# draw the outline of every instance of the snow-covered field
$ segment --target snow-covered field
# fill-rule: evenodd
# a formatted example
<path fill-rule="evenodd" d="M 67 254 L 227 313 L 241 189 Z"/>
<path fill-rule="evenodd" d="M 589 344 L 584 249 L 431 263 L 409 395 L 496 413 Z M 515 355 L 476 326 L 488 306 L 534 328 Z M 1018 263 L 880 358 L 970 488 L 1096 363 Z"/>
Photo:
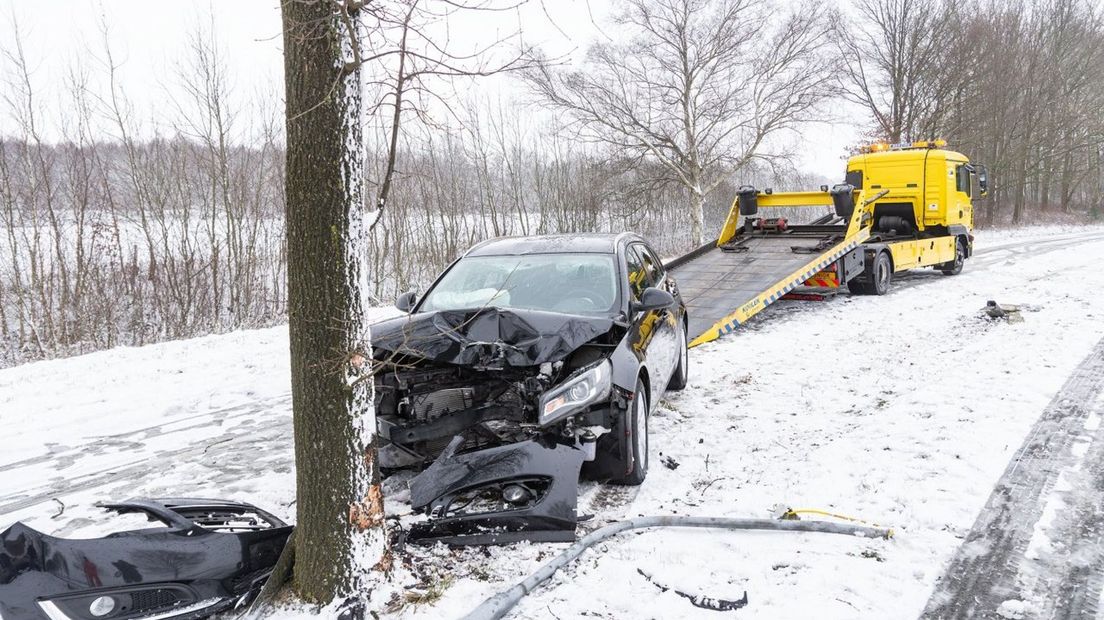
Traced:
<path fill-rule="evenodd" d="M 660 530 L 628 534 L 600 545 L 525 599 L 513 614 L 519 618 L 717 617 L 656 585 L 731 600 L 747 592 L 754 617 L 791 617 L 812 612 L 826 618 L 913 618 L 922 610 L 934 583 L 1032 424 L 1072 370 L 1104 334 L 1104 306 L 1099 265 L 1104 259 L 1104 228 L 982 232 L 975 255 L 957 278 L 926 271 L 898 279 L 888 297 L 840 297 L 828 302 L 780 302 L 735 334 L 691 351 L 691 387 L 667 395 L 652 416 L 652 472 L 639 491 L 584 484 L 579 513 L 596 515 L 587 528 L 627 516 L 668 514 L 767 517 L 779 506 L 823 509 L 895 528 L 897 537 L 887 541 L 809 534 Z M 87 355 L 0 370 L 0 529 L 17 520 L 51 533 L 80 537 L 100 528 L 95 501 L 141 496 L 211 496 L 245 499 L 290 519 L 295 513 L 286 328 L 274 328 Z M 395 586 L 423 594 L 387 613 L 395 617 L 453 618 L 525 576 L 564 545 L 525 545 L 452 551 L 443 547 L 411 550 L 412 567 L 397 574 Z M 1022 323 L 988 322 L 976 318 L 987 299 L 1025 306 Z M 390 480 L 389 512 L 407 512 L 401 480 Z M 385 610 L 390 595 L 373 597 L 376 609 Z M 668 456 L 677 470 L 660 464 Z"/>

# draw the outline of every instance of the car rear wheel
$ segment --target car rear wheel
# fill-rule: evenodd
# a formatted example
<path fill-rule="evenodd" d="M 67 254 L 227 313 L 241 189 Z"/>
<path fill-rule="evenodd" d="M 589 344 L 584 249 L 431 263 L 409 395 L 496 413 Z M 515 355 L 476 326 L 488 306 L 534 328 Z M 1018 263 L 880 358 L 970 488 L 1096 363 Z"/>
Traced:
<path fill-rule="evenodd" d="M 618 484 L 634 486 L 642 484 L 646 477 L 648 469 L 648 453 L 649 449 L 648 426 L 648 413 L 649 405 L 647 391 L 642 381 L 638 381 L 634 398 L 626 420 L 629 431 L 629 450 L 631 454 L 632 462 L 631 468 L 623 478 L 613 481 Z"/>
<path fill-rule="evenodd" d="M 668 390 L 676 391 L 684 389 L 688 382 L 688 335 L 685 322 L 683 322 L 680 327 L 679 339 L 681 346 L 678 364 L 667 386 Z"/>

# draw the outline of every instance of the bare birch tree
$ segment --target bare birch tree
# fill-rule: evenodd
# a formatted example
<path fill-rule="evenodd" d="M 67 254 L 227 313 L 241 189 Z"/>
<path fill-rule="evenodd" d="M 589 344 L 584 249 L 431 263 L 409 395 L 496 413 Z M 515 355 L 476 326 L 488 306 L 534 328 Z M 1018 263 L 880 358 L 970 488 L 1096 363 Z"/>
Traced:
<path fill-rule="evenodd" d="M 684 188 L 689 198 L 688 213 L 693 241 L 703 241 L 703 202 L 735 170 L 758 158 L 772 158 L 765 148 L 769 139 L 813 116 L 831 87 L 831 61 L 825 57 L 826 28 L 833 14 L 819 1 L 803 2 L 786 14 L 774 3 L 755 0 L 628 0 L 614 21 L 627 40 L 593 45 L 581 67 L 559 72 L 547 66 L 526 73 L 527 82 L 540 97 L 575 121 L 587 138 L 602 143 L 622 156 L 661 163 L 666 179 Z"/>

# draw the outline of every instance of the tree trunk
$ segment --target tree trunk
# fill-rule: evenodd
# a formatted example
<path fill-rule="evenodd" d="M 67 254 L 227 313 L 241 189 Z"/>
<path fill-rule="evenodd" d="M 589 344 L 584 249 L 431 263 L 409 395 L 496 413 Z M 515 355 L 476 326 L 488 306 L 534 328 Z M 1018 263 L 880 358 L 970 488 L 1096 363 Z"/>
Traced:
<path fill-rule="evenodd" d="M 370 356 L 364 314 L 364 251 L 358 250 L 363 235 L 362 174 L 364 159 L 360 126 L 361 90 L 360 68 L 350 63 L 357 35 L 349 30 L 359 22 L 355 14 L 344 20 L 339 2 L 282 2 L 286 91 L 286 217 L 288 268 L 289 324 L 297 486 L 297 528 L 295 542 L 295 589 L 304 600 L 325 603 L 360 591 L 366 573 L 388 558 L 375 440 L 375 423 L 370 381 L 353 381 L 354 370 Z"/>

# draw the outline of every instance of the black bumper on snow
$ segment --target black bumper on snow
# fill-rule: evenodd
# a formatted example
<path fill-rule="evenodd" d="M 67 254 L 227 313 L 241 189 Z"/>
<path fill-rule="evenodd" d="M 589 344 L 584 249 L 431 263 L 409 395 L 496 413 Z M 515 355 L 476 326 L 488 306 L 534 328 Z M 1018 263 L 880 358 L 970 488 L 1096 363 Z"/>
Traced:
<path fill-rule="evenodd" d="M 412 526 L 406 540 L 422 544 L 444 542 L 451 545 L 503 544 L 521 541 L 548 542 L 569 542 L 575 540 L 578 477 L 585 454 L 575 447 L 538 439 L 456 455 L 454 451 L 463 441 L 458 436 L 432 465 L 410 481 L 411 501 L 414 510 L 428 512 L 429 518 Z M 513 505 L 503 500 L 498 502 L 498 508 L 487 511 L 468 511 L 467 507 L 479 497 L 501 497 L 504 489 L 511 485 L 522 487 L 530 495 L 530 501 Z"/>
<path fill-rule="evenodd" d="M 18 522 L 0 534 L 0 618 L 6 620 L 128 620 L 145 618 L 195 620 L 228 610 L 252 600 L 269 575 L 293 528 L 274 516 L 249 504 L 209 499 L 134 500 L 101 506 L 118 513 L 142 513 L 166 526 L 119 532 L 95 539 L 65 539 L 48 536 Z"/>

